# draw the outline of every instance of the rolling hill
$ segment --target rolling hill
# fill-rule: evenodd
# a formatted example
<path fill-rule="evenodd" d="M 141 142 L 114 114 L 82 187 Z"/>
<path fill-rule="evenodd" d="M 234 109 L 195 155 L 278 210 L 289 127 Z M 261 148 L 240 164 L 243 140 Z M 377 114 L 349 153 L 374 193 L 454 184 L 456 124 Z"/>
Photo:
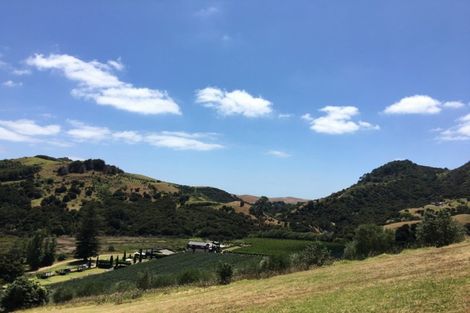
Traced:
<path fill-rule="evenodd" d="M 420 219 L 403 213 L 403 210 L 423 207 L 450 201 L 466 201 L 470 196 L 470 162 L 454 170 L 422 166 L 407 160 L 390 162 L 362 176 L 356 184 L 322 199 L 310 201 L 296 198 L 273 198 L 260 204 L 256 196 L 237 196 L 217 188 L 185 186 L 162 181 L 141 175 L 126 173 L 117 167 L 98 160 L 73 161 L 66 158 L 53 158 L 45 155 L 0 161 L 0 214 L 3 218 L 0 222 L 0 232 L 9 234 L 28 233 L 37 228 L 47 227 L 56 235 L 73 233 L 79 210 L 84 207 L 95 207 L 104 220 L 104 232 L 108 235 L 195 235 L 206 237 L 226 238 L 245 235 L 252 231 L 269 228 L 286 228 L 291 231 L 303 232 L 328 233 L 341 237 L 348 237 L 358 225 L 366 223 L 387 224 Z M 454 214 L 470 214 L 468 205 L 455 208 Z"/>

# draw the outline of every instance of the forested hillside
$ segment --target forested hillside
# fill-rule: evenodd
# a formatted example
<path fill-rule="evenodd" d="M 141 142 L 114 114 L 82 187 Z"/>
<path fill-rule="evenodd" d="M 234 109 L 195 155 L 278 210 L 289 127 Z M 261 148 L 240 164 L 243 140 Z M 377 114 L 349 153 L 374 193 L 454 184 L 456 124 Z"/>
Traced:
<path fill-rule="evenodd" d="M 0 233 L 24 236 L 39 228 L 45 228 L 55 235 L 74 234 L 81 207 L 94 207 L 102 219 L 101 230 L 106 235 L 192 235 L 217 239 L 242 237 L 253 231 L 276 229 L 319 234 L 326 233 L 334 237 L 348 237 L 358 225 L 366 223 L 383 224 L 392 221 L 401 221 L 404 209 L 416 208 L 450 199 L 470 198 L 470 162 L 454 170 L 421 166 L 407 160 L 390 162 L 362 176 L 356 184 L 322 199 L 297 204 L 273 201 L 263 196 L 251 205 L 246 204 L 236 196 L 217 188 L 185 186 L 164 182 L 144 176 L 126 173 L 117 167 L 100 160 L 73 161 L 66 158 L 54 158 L 45 156 L 0 161 Z M 460 209 L 459 213 L 467 213 L 467 208 Z"/>

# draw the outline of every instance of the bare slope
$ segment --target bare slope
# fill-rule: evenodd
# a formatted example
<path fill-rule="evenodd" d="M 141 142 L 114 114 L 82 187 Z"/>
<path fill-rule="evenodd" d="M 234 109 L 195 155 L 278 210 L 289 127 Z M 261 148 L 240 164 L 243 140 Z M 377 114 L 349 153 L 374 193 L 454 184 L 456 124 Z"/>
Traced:
<path fill-rule="evenodd" d="M 226 286 L 216 286 L 207 288 L 191 287 L 162 291 L 153 291 L 145 294 L 142 298 L 118 305 L 114 303 L 99 304 L 93 299 L 86 302 L 69 304 L 65 306 L 48 306 L 36 309 L 28 312 L 111 312 L 115 313 L 134 312 L 144 313 L 151 312 L 311 312 L 342 313 L 353 312 L 443 312 L 466 313 L 470 307 L 470 240 L 465 242 L 442 248 L 430 248 L 406 251 L 398 255 L 383 255 L 363 261 L 342 261 L 328 267 L 273 277 L 268 279 L 239 281 Z"/>

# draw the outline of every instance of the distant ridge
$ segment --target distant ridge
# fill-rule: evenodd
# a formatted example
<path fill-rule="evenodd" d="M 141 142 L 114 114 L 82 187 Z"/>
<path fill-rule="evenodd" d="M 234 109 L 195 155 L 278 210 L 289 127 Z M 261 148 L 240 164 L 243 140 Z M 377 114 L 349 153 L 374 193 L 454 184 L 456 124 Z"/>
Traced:
<path fill-rule="evenodd" d="M 301 203 L 305 203 L 311 200 L 301 198 L 293 197 L 268 197 L 268 199 L 272 202 L 283 202 L 291 204 Z M 260 197 L 261 196 L 247 195 L 237 195 L 237 197 L 248 203 L 252 204 L 256 202 Z"/>

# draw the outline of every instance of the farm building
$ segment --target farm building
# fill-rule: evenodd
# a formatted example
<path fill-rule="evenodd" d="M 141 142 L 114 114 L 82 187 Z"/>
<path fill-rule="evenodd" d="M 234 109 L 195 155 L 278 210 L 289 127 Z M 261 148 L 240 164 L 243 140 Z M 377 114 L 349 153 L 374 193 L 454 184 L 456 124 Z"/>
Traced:
<path fill-rule="evenodd" d="M 220 250 L 220 243 L 218 242 L 205 242 L 193 241 L 189 241 L 187 245 L 187 250 L 194 252 L 219 252 Z"/>

